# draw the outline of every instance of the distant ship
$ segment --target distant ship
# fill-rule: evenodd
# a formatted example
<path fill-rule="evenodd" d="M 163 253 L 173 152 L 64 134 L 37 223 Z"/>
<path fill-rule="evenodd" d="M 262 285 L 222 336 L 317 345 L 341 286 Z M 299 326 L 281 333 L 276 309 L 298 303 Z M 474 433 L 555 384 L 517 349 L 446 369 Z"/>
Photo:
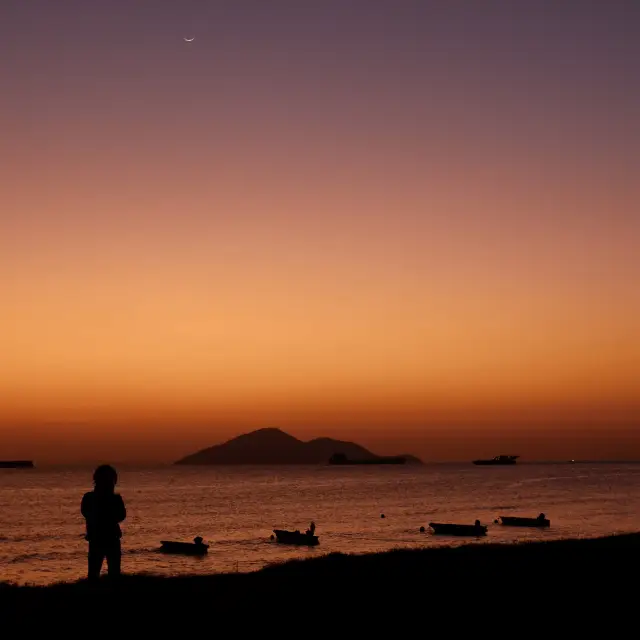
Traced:
<path fill-rule="evenodd" d="M 0 468 L 14 469 L 15 468 L 34 468 L 34 462 L 29 460 L 24 460 L 4 461 L 0 460 Z"/>
<path fill-rule="evenodd" d="M 335 453 L 329 460 L 329 464 L 334 465 L 371 465 L 394 464 L 406 464 L 407 460 L 404 456 L 396 456 L 392 457 L 388 456 L 382 456 L 373 458 L 359 459 L 349 459 L 345 454 Z"/>
<path fill-rule="evenodd" d="M 512 465 L 516 464 L 516 460 L 521 456 L 515 455 L 500 455 L 490 459 L 486 459 L 474 460 L 473 463 L 475 465 Z"/>

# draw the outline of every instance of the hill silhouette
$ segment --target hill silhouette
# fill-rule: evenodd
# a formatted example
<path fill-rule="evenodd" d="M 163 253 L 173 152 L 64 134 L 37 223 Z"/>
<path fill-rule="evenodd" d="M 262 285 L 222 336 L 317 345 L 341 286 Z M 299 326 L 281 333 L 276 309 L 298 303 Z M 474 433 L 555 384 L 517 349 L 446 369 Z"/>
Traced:
<path fill-rule="evenodd" d="M 381 457 L 355 443 L 327 438 L 318 438 L 305 442 L 294 437 L 277 428 L 263 428 L 234 438 L 221 444 L 210 447 L 189 455 L 175 462 L 178 465 L 232 465 L 237 464 L 254 465 L 267 464 L 271 465 L 286 464 L 325 464 L 334 453 L 341 453 L 353 460 L 376 459 Z M 408 462 L 421 463 L 418 459 L 412 456 Z"/>

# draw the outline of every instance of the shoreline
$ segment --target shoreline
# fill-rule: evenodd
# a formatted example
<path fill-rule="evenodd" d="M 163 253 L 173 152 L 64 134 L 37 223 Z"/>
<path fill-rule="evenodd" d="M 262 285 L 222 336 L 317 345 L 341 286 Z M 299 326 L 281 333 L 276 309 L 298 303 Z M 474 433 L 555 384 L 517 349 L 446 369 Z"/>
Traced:
<path fill-rule="evenodd" d="M 601 537 L 510 543 L 463 544 L 453 547 L 433 547 L 418 549 L 401 549 L 369 554 L 330 553 L 316 558 L 296 559 L 270 565 L 253 572 L 174 576 L 167 577 L 148 574 L 124 574 L 115 585 L 105 578 L 97 586 L 81 581 L 42 586 L 0 584 L 0 602 L 4 611 L 21 618 L 33 611 L 53 611 L 56 615 L 97 616 L 106 607 L 136 620 L 150 606 L 179 617 L 181 612 L 203 606 L 222 612 L 256 607 L 302 606 L 312 601 L 314 607 L 339 609 L 355 598 L 376 606 L 383 606 L 408 615 L 417 613 L 408 604 L 428 597 L 431 606 L 451 607 L 452 602 L 467 608 L 484 607 L 498 615 L 499 610 L 529 606 L 533 615 L 538 606 L 566 608 L 568 599 L 584 604 L 592 597 L 601 609 L 612 598 L 625 598 L 624 586 L 628 584 L 628 596 L 634 596 L 637 572 L 640 567 L 640 535 L 638 531 Z"/>
<path fill-rule="evenodd" d="M 505 554 L 504 548 L 516 548 L 515 554 L 534 552 L 557 553 L 570 547 L 574 551 L 587 552 L 595 542 L 612 550 L 637 544 L 640 552 L 640 531 L 623 531 L 601 535 L 527 540 L 492 540 L 488 537 L 480 538 L 439 535 L 429 532 L 420 535 L 449 541 L 449 544 L 422 546 L 417 542 L 410 546 L 398 546 L 379 551 L 362 552 L 332 551 L 323 550 L 322 545 L 314 547 L 315 555 L 270 562 L 258 568 L 243 570 L 213 570 L 209 572 L 167 574 L 150 571 L 126 572 L 127 560 L 126 548 L 123 553 L 123 572 L 121 581 L 127 588 L 137 581 L 154 581 L 167 582 L 192 581 L 196 582 L 255 577 L 273 573 L 302 572 L 309 570 L 315 572 L 330 558 L 332 562 L 351 564 L 357 569 L 372 563 L 380 562 L 385 568 L 394 567 L 390 557 L 403 561 L 410 555 L 414 561 L 423 562 L 427 558 L 438 563 L 454 559 L 461 549 L 467 549 L 468 558 L 484 558 L 486 554 L 494 553 L 501 557 Z M 29 583 L 18 583 L 3 579 L 0 572 L 0 595 L 14 590 L 41 591 L 77 588 L 90 588 L 84 578 L 61 580 L 47 584 Z M 106 560 L 103 565 L 101 579 L 102 587 L 108 584 Z M 482 548 L 477 554 L 470 550 Z M 509 527 L 517 532 L 518 527 Z M 285 545 L 278 545 L 287 548 L 293 547 Z"/>
<path fill-rule="evenodd" d="M 137 573 L 123 572 L 121 582 L 126 587 L 137 581 L 179 582 L 192 580 L 198 582 L 276 574 L 299 573 L 307 570 L 315 572 L 324 570 L 326 562 L 352 564 L 357 568 L 361 568 L 377 562 L 388 568 L 394 566 L 395 561 L 403 562 L 410 557 L 415 561 L 421 562 L 427 559 L 438 562 L 458 559 L 458 555 L 464 555 L 466 560 L 484 560 L 491 555 L 518 558 L 569 551 L 581 553 L 606 550 L 613 551 L 635 548 L 640 552 L 640 531 L 579 538 L 572 537 L 547 540 L 525 540 L 514 542 L 484 542 L 480 544 L 460 538 L 456 545 L 405 548 L 401 547 L 378 552 L 354 553 L 337 551 L 324 553 L 315 557 L 297 558 L 271 563 L 255 570 L 168 575 L 143 572 Z M 81 588 L 89 588 L 85 580 L 61 581 L 46 585 L 18 584 L 3 581 L 0 575 L 0 594 L 10 591 L 42 591 Z M 100 581 L 106 585 L 108 581 L 105 563 Z"/>

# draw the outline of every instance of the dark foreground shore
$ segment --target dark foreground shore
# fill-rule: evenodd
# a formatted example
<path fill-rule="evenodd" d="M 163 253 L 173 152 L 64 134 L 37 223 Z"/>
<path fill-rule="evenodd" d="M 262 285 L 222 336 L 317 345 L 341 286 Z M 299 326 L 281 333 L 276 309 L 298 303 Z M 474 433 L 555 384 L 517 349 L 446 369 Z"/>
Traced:
<path fill-rule="evenodd" d="M 368 555 L 335 554 L 268 567 L 255 573 L 166 578 L 141 575 L 124 575 L 116 586 L 107 580 L 94 587 L 82 582 L 44 587 L 0 586 L 0 611 L 5 625 L 18 622 L 30 628 L 44 624 L 51 629 L 102 631 L 106 629 L 166 630 L 172 624 L 216 635 L 224 628 L 258 627 L 280 635 L 305 634 L 323 629 L 341 637 L 348 628 L 358 628 L 360 633 L 395 627 L 394 636 L 412 632 L 415 623 L 424 629 L 471 629 L 483 636 L 504 633 L 504 625 L 514 625 L 530 634 L 563 629 L 596 631 L 630 624 L 636 629 L 640 560 L 640 533 L 601 538 L 516 544 L 469 544 L 461 547 L 395 551 Z"/>

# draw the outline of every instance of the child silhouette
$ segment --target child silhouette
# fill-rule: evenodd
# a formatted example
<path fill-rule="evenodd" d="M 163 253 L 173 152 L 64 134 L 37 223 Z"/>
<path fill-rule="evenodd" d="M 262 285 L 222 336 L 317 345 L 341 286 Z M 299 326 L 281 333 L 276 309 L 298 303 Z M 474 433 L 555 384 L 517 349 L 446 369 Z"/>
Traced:
<path fill-rule="evenodd" d="M 106 558 L 109 577 L 116 577 L 120 575 L 121 567 L 121 539 L 122 535 L 120 524 L 126 517 L 126 510 L 122 497 L 114 491 L 118 477 L 115 469 L 109 465 L 101 465 L 94 471 L 94 490 L 86 493 L 82 498 L 81 507 L 81 512 L 86 521 L 86 539 L 89 543 L 88 560 L 88 577 L 91 582 L 99 578 L 103 562 Z"/>

